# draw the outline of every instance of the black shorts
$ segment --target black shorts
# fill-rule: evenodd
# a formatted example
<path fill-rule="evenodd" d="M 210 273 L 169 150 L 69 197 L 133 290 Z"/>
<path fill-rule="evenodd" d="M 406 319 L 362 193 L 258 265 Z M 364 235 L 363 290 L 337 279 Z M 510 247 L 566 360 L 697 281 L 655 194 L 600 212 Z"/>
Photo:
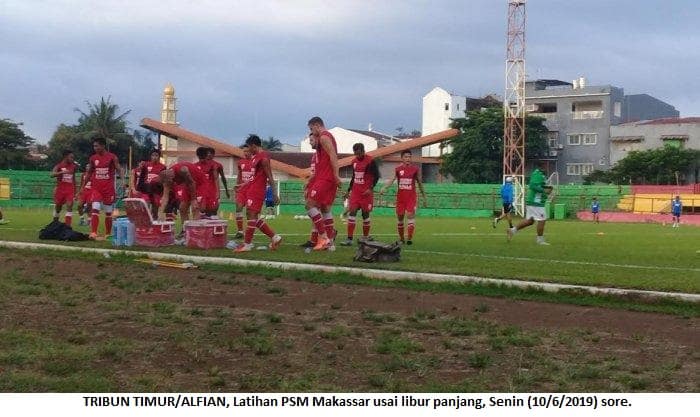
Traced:
<path fill-rule="evenodd" d="M 274 201 L 269 200 L 265 200 L 265 207 L 270 208 L 270 207 L 274 207 L 275 206 Z"/>
<path fill-rule="evenodd" d="M 503 206 L 503 213 L 510 213 L 513 211 L 513 207 L 512 203 L 504 203 Z"/>

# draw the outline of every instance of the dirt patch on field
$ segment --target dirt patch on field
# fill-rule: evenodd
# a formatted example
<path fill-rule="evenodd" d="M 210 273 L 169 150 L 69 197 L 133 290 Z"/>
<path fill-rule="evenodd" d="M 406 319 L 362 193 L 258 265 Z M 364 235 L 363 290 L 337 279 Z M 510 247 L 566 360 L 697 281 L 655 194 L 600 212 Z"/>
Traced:
<path fill-rule="evenodd" d="M 221 272 L 163 269 L 96 258 L 92 261 L 51 256 L 47 258 L 28 252 L 0 250 L 0 389 L 4 391 L 522 391 L 696 391 L 700 388 L 700 327 L 698 319 L 586 307 L 353 285 L 323 284 Z"/>

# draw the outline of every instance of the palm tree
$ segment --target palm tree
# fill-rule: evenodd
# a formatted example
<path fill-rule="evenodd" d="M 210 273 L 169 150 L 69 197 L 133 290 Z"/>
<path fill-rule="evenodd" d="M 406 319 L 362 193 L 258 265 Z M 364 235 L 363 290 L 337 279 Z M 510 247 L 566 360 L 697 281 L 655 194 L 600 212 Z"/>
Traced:
<path fill-rule="evenodd" d="M 265 140 L 262 140 L 262 147 L 267 150 L 270 151 L 282 151 L 282 144 L 279 140 L 275 139 L 272 135 Z"/>
<path fill-rule="evenodd" d="M 78 124 L 80 131 L 84 136 L 89 137 L 95 134 L 100 134 L 107 139 L 107 145 L 118 144 L 121 139 L 125 139 L 133 137 L 127 131 L 127 122 L 126 118 L 130 110 L 119 114 L 119 106 L 111 103 L 111 96 L 105 100 L 103 96 L 97 105 L 86 100 L 87 112 L 77 108 L 73 109 L 80 113 Z"/>

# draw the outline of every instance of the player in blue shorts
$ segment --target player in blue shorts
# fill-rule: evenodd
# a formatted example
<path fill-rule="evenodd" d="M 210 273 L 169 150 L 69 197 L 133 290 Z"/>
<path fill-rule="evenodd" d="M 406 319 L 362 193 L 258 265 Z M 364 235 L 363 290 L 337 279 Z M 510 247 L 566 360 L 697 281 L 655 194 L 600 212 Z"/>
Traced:
<path fill-rule="evenodd" d="M 596 197 L 593 197 L 591 205 L 591 211 L 593 218 L 594 223 L 599 223 L 599 218 L 600 204 Z"/>
<path fill-rule="evenodd" d="M 676 228 L 680 226 L 680 218 L 682 210 L 682 203 L 680 199 L 680 196 L 677 195 L 673 201 L 672 199 L 672 207 L 673 225 L 672 227 Z"/>
<path fill-rule="evenodd" d="M 266 213 L 265 218 L 270 218 L 275 219 L 275 206 L 273 188 L 268 184 L 265 191 L 265 207 Z"/>

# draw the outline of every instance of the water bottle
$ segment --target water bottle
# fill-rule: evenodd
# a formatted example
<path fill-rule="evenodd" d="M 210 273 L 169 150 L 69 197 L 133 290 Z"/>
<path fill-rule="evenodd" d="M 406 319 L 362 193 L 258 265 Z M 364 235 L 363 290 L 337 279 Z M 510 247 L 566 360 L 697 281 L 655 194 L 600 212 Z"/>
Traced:
<path fill-rule="evenodd" d="M 124 228 L 123 230 L 125 231 L 123 240 L 123 244 L 127 246 L 132 246 L 134 245 L 135 237 L 135 225 L 127 219 L 125 219 L 124 224 Z"/>
<path fill-rule="evenodd" d="M 114 222 L 113 225 L 112 236 L 112 240 L 113 246 L 120 246 L 121 234 L 121 219 L 117 218 Z"/>

